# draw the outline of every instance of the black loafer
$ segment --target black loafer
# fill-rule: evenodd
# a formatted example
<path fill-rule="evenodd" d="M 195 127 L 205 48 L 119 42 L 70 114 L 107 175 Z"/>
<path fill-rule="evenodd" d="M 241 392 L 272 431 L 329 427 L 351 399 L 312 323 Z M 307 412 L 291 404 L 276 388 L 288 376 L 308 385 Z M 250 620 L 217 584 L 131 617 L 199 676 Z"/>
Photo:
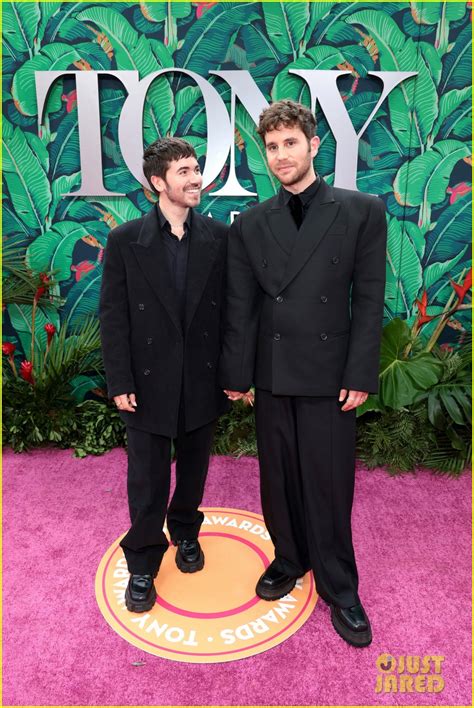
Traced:
<path fill-rule="evenodd" d="M 369 620 L 361 603 L 348 608 L 342 608 L 331 604 L 331 615 L 332 623 L 337 633 L 347 642 L 353 646 L 358 647 L 368 646 L 372 640 L 372 634 Z"/>
<path fill-rule="evenodd" d="M 186 573 L 193 573 L 201 570 L 204 566 L 204 555 L 198 540 L 194 539 L 195 540 L 180 540 L 176 541 L 177 548 L 176 557 L 176 564 L 180 571 Z"/>
<path fill-rule="evenodd" d="M 131 574 L 126 590 L 125 595 L 126 606 L 129 611 L 139 613 L 149 611 L 154 605 L 157 597 L 154 585 L 154 579 L 152 575 Z"/>
<path fill-rule="evenodd" d="M 289 576 L 281 571 L 276 566 L 275 561 L 273 561 L 259 579 L 256 588 L 256 594 L 263 600 L 271 601 L 280 599 L 289 593 L 295 586 L 297 578 Z"/>

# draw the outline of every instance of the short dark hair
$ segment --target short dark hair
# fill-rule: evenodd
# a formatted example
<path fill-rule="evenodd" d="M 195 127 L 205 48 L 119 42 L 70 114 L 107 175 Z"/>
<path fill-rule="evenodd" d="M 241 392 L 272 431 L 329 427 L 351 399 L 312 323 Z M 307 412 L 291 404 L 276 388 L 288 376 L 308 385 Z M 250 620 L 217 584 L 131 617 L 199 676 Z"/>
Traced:
<path fill-rule="evenodd" d="M 191 157 L 197 158 L 194 147 L 184 139 L 174 137 L 158 138 L 145 149 L 143 157 L 143 171 L 153 191 L 158 194 L 151 182 L 151 176 L 157 176 L 164 179 L 171 162 L 182 158 Z"/>
<path fill-rule="evenodd" d="M 307 137 L 308 141 L 316 135 L 317 124 L 316 119 L 312 111 L 302 104 L 294 101 L 285 99 L 273 103 L 260 114 L 257 132 L 265 144 L 265 134 L 270 131 L 277 129 L 283 126 L 288 127 L 298 126 Z"/>

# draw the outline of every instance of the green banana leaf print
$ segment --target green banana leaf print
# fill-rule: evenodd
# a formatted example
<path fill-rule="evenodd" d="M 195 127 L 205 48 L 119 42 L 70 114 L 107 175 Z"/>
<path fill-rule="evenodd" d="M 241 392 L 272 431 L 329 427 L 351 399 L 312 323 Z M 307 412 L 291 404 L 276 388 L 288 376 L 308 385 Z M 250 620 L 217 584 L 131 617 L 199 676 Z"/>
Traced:
<path fill-rule="evenodd" d="M 453 283 L 461 283 L 471 265 L 472 179 L 471 2 L 112 2 L 3 2 L 3 228 L 5 244 L 13 244 L 32 273 L 51 273 L 55 283 L 51 290 L 63 304 L 56 310 L 40 303 L 36 315 L 36 350 L 44 351 L 46 336 L 43 326 L 48 321 L 71 334 L 89 316 L 97 316 L 104 248 L 111 228 L 144 215 L 155 203 L 153 192 L 144 188 L 130 171 L 121 152 L 118 126 L 128 93 L 113 72 L 136 71 L 140 80 L 159 70 L 175 69 L 200 75 L 218 93 L 230 116 L 232 91 L 228 83 L 209 72 L 221 70 L 247 71 L 267 103 L 288 97 L 310 106 L 310 91 L 305 81 L 290 70 L 344 71 L 336 85 L 354 130 L 359 134 L 356 188 L 378 195 L 386 202 L 388 229 L 385 324 L 399 317 L 411 325 L 417 315 L 417 304 L 426 292 L 428 314 L 439 314 L 453 295 Z M 191 76 L 177 70 L 154 79 L 145 98 L 142 127 L 143 147 L 162 135 L 184 136 L 194 147 L 203 168 L 208 150 L 208 122 L 201 90 Z M 228 179 L 230 160 L 203 193 L 199 210 L 229 224 L 232 215 L 274 195 L 280 186 L 267 167 L 264 147 L 245 105 L 245 96 L 236 96 L 234 150 L 237 181 L 255 197 L 214 196 Z M 82 182 L 76 84 L 71 75 L 61 75 L 51 87 L 39 122 L 35 71 L 100 71 L 99 88 L 103 181 L 106 189 L 125 196 L 76 196 Z M 27 359 L 31 348 L 30 304 L 9 304 L 4 311 L 5 335 Z M 316 170 L 334 185 L 336 142 L 330 122 L 318 102 L 314 105 L 321 142 L 315 161 Z M 416 72 L 390 92 L 367 123 L 380 98 L 383 83 L 372 72 Z M 458 311 L 443 336 L 455 340 L 459 329 L 471 329 L 469 308 Z M 80 376 L 74 386 L 79 401 L 98 380 Z M 392 348 L 400 346 L 400 335 L 394 328 Z M 387 374 L 384 385 L 389 396 L 394 385 Z M 432 320 L 424 326 L 428 337 L 434 326 Z M 400 367 L 396 380 L 403 380 L 406 371 Z M 437 376 L 420 370 L 415 375 Z"/>

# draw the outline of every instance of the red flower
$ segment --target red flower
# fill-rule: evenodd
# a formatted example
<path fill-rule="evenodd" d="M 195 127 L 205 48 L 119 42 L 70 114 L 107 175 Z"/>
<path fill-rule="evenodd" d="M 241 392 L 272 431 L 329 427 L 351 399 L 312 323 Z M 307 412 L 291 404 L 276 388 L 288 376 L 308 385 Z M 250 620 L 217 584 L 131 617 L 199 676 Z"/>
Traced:
<path fill-rule="evenodd" d="M 67 113 L 70 113 L 73 109 L 77 101 L 77 90 L 73 90 L 67 94 L 63 94 L 61 97 L 66 103 L 66 109 Z"/>
<path fill-rule="evenodd" d="M 35 305 L 46 291 L 49 284 L 49 279 L 47 275 L 43 273 L 41 273 L 39 277 L 40 277 L 41 283 L 43 283 L 43 285 L 41 285 L 37 288 L 34 299 Z"/>
<path fill-rule="evenodd" d="M 83 261 L 75 265 L 71 265 L 71 271 L 76 272 L 76 281 L 80 281 L 83 276 L 95 268 L 95 263 L 88 261 Z"/>
<path fill-rule="evenodd" d="M 4 342 L 2 345 L 2 350 L 3 354 L 7 355 L 9 364 L 16 378 L 17 376 L 17 372 L 14 360 L 14 353 L 16 349 L 16 344 L 8 342 Z"/>
<path fill-rule="evenodd" d="M 47 323 L 44 327 L 45 332 L 46 330 L 47 336 L 47 345 L 49 348 L 52 339 L 54 335 L 56 332 L 56 327 L 51 323 Z"/>
<path fill-rule="evenodd" d="M 37 288 L 34 299 L 35 303 L 37 303 L 44 293 L 46 289 L 46 288 L 42 286 Z"/>
<path fill-rule="evenodd" d="M 34 384 L 33 371 L 33 366 L 30 361 L 24 360 L 26 361 L 21 362 L 20 369 L 20 375 L 23 379 L 29 383 Z"/>
<path fill-rule="evenodd" d="M 415 299 L 415 302 L 418 307 L 419 314 L 418 319 L 418 325 L 420 326 L 425 323 L 433 319 L 434 316 L 426 315 L 427 301 L 427 292 L 424 290 L 421 301 Z"/>
<path fill-rule="evenodd" d="M 446 192 L 451 195 L 449 202 L 451 204 L 455 203 L 459 197 L 463 196 L 463 195 L 472 191 L 472 187 L 465 182 L 461 182 L 453 187 L 449 187 Z"/>
<path fill-rule="evenodd" d="M 216 4 L 216 2 L 199 2 L 196 13 L 196 18 L 199 19 L 204 13 L 206 11 Z"/>
<path fill-rule="evenodd" d="M 458 305 L 461 305 L 467 292 L 471 289 L 472 285 L 472 267 L 471 267 L 465 277 L 464 281 L 460 285 L 456 283 L 450 278 L 450 282 L 457 295 L 459 299 Z"/>
<path fill-rule="evenodd" d="M 2 353 L 8 356 L 11 357 L 16 349 L 16 345 L 12 343 L 8 342 L 4 342 L 6 343 L 2 343 Z"/>

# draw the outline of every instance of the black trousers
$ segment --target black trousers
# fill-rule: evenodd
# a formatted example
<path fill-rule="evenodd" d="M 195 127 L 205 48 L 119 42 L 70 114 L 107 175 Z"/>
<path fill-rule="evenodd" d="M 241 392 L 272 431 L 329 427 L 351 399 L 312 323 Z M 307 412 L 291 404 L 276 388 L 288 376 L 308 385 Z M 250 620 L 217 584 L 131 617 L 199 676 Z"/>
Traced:
<path fill-rule="evenodd" d="M 312 568 L 318 592 L 325 600 L 341 607 L 349 607 L 359 602 L 358 589 L 358 575 L 352 542 L 351 517 L 354 489 L 355 467 L 356 410 L 342 412 L 338 397 L 304 397 L 278 396 L 257 388 L 255 402 L 257 439 L 260 466 L 261 500 L 265 522 L 275 547 L 275 559 L 281 571 L 291 576 L 300 576 Z"/>
<path fill-rule="evenodd" d="M 176 454 L 176 487 L 169 505 L 171 466 L 171 438 L 146 432 L 127 426 L 128 448 L 128 473 L 127 486 L 131 528 L 120 543 L 126 558 L 129 572 L 135 574 L 153 574 L 157 572 L 169 544 L 163 529 L 165 517 L 171 541 L 197 539 L 204 516 L 198 509 L 202 500 L 216 422 L 215 420 L 191 432 L 184 432 L 184 416 L 180 405 L 177 439 L 173 440 Z"/>

